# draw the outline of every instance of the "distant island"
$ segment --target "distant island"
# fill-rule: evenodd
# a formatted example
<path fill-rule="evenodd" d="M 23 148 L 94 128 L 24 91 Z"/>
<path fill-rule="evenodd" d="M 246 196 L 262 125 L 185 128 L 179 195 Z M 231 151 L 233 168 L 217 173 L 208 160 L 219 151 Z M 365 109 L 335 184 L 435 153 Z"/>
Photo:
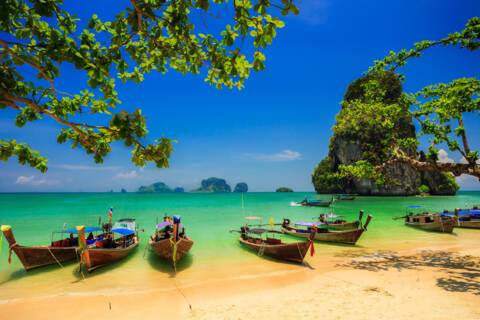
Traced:
<path fill-rule="evenodd" d="M 121 193 L 127 193 L 127 190 L 123 188 L 121 188 Z"/>
<path fill-rule="evenodd" d="M 205 192 L 220 193 L 231 192 L 231 187 L 226 182 L 226 180 L 220 178 L 212 177 L 201 181 L 202 182 L 200 187 L 191 191 L 192 192 Z"/>
<path fill-rule="evenodd" d="M 227 193 L 232 191 L 230 186 L 225 179 L 218 178 L 214 177 L 210 177 L 201 181 L 201 187 L 191 190 L 191 192 L 206 193 Z M 181 187 L 172 188 L 163 182 L 156 182 L 146 186 L 140 186 L 137 191 L 139 193 L 184 193 L 185 189 Z M 248 186 L 246 182 L 241 182 L 236 184 L 234 192 L 248 192 Z M 124 188 L 121 192 L 127 192 Z"/>
<path fill-rule="evenodd" d="M 290 188 L 286 187 L 281 187 L 277 189 L 276 188 L 276 192 L 292 192 L 294 191 Z"/>
<path fill-rule="evenodd" d="M 139 193 L 181 193 L 185 192 L 184 188 L 182 187 L 177 187 L 174 189 L 171 188 L 166 184 L 162 182 L 156 182 L 148 186 L 140 186 L 138 190 L 136 191 Z"/>
<path fill-rule="evenodd" d="M 247 183 L 243 182 L 239 182 L 241 183 L 237 183 L 234 189 L 234 192 L 238 192 L 243 193 L 248 192 L 248 187 Z"/>

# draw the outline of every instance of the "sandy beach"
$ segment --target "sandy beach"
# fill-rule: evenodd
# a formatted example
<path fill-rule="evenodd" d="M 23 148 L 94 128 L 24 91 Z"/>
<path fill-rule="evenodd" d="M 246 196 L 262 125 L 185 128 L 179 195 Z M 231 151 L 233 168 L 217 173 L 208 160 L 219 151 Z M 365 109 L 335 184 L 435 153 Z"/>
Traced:
<path fill-rule="evenodd" d="M 222 268 L 205 269 L 192 275 L 187 269 L 174 276 L 162 274 L 162 278 L 147 276 L 141 280 L 137 277 L 132 278 L 139 285 L 125 289 L 120 281 L 107 280 L 118 283 L 118 287 L 101 288 L 107 274 L 72 281 L 72 291 L 54 294 L 10 297 L 1 301 L 0 313 L 4 319 L 83 319 L 93 317 L 113 317 L 117 319 L 147 319 L 168 317 L 172 319 L 281 319 L 304 318 L 313 316 L 325 319 L 405 319 L 410 318 L 433 319 L 480 319 L 480 233 L 470 230 L 458 230 L 453 241 L 440 241 L 436 244 L 422 245 L 411 243 L 388 248 L 333 247 L 323 251 L 321 245 L 314 257 L 308 257 L 303 265 L 279 263 L 261 258 L 245 264 L 225 263 Z"/>

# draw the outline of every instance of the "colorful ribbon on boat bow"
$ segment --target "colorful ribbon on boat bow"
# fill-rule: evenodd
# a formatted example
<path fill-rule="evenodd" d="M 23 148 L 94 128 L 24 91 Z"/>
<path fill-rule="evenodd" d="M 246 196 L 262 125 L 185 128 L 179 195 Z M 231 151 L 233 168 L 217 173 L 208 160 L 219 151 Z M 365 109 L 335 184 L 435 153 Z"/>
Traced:
<path fill-rule="evenodd" d="M 318 229 L 316 225 L 313 225 L 311 229 L 312 229 L 312 232 L 310 236 L 310 253 L 311 257 L 313 257 L 315 253 L 314 242 L 315 236 L 317 229 Z"/>

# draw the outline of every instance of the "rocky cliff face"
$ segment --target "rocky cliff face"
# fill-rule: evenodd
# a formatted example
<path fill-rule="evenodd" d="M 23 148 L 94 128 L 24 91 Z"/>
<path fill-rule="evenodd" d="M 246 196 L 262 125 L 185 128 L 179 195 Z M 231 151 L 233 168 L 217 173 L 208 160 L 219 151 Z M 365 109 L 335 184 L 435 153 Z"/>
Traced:
<path fill-rule="evenodd" d="M 418 193 L 418 188 L 422 185 L 428 186 L 431 194 L 451 195 L 456 193 L 458 188 L 453 178 L 441 172 L 433 172 L 423 173 L 407 164 L 401 163 L 395 163 L 388 165 L 385 169 L 385 183 L 379 184 L 370 179 L 352 178 L 340 178 L 337 174 L 340 165 L 352 165 L 358 161 L 367 159 L 371 162 L 383 163 L 384 155 L 389 146 L 389 139 L 393 131 L 397 138 L 415 138 L 415 129 L 408 111 L 408 105 L 402 105 L 402 91 L 401 82 L 394 73 L 386 73 L 373 80 L 370 75 L 356 80 L 347 89 L 342 106 L 342 110 L 337 117 L 337 122 L 334 128 L 334 135 L 331 139 L 329 155 L 317 165 L 312 176 L 312 182 L 318 193 L 355 193 L 363 195 L 414 195 Z M 372 102 L 370 97 L 365 97 L 363 88 L 367 85 L 376 85 L 383 88 L 381 99 Z M 380 107 L 389 109 L 385 113 L 386 117 L 382 118 Z M 412 155 L 416 155 L 416 150 L 403 150 Z M 393 119 L 397 122 L 388 124 L 381 121 L 387 121 Z"/>
<path fill-rule="evenodd" d="M 191 191 L 194 192 L 231 192 L 231 186 L 227 184 L 225 180 L 218 178 L 212 177 L 201 181 L 201 187 Z"/>

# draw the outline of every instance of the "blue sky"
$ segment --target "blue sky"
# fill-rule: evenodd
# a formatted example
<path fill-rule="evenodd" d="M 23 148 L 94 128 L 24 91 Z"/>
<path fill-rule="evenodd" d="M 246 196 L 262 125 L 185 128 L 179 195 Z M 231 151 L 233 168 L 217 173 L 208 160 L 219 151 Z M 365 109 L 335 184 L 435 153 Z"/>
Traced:
<path fill-rule="evenodd" d="M 130 164 L 130 151 L 117 143 L 103 165 L 98 165 L 81 150 L 72 150 L 68 144 L 59 145 L 54 141 L 60 127 L 50 120 L 34 122 L 19 130 L 13 124 L 14 112 L 2 110 L 0 121 L 0 137 L 26 142 L 50 159 L 48 173 L 42 174 L 28 167 L 22 167 L 13 159 L 7 162 L 0 162 L 0 191 L 103 191 L 123 188 L 133 192 L 138 186 L 162 180 L 173 187 L 180 186 L 190 189 L 197 187 L 202 179 L 213 176 L 225 178 L 231 185 L 243 181 L 248 183 L 252 191 L 270 191 L 279 186 L 288 186 L 299 191 L 314 190 L 309 180 L 313 168 L 327 153 L 332 127 L 347 85 L 365 72 L 375 59 L 380 59 L 390 51 L 411 47 L 414 42 L 426 39 L 437 39 L 462 28 L 469 18 L 480 13 L 480 2 L 476 0 L 454 1 L 352 1 L 302 0 L 300 16 L 286 18 L 286 27 L 280 31 L 274 44 L 266 50 L 267 68 L 264 72 L 252 74 L 244 90 L 217 90 L 205 83 L 202 76 L 185 76 L 172 71 L 165 75 L 150 73 L 142 84 L 118 84 L 122 109 L 133 110 L 139 106 L 148 120 L 149 139 L 166 136 L 177 140 L 169 169 L 158 170 L 152 166 L 141 169 Z M 406 76 L 405 91 L 414 91 L 426 85 L 465 76 L 478 76 L 480 69 L 480 54 L 453 48 L 438 48 L 430 51 L 421 59 L 411 62 L 402 71 Z M 95 1 L 95 6 L 82 3 L 73 8 L 73 1 L 65 1 L 81 17 L 87 17 L 95 11 L 102 17 L 112 16 L 120 1 Z M 64 68 L 63 77 L 55 85 L 68 91 L 80 90 L 84 85 L 84 76 L 71 68 Z M 480 150 L 480 118 L 467 118 L 472 147 Z M 463 176 L 459 181 L 465 189 L 480 189 L 480 183 L 475 179 Z M 458 160 L 458 156 L 450 153 L 447 157 Z"/>

